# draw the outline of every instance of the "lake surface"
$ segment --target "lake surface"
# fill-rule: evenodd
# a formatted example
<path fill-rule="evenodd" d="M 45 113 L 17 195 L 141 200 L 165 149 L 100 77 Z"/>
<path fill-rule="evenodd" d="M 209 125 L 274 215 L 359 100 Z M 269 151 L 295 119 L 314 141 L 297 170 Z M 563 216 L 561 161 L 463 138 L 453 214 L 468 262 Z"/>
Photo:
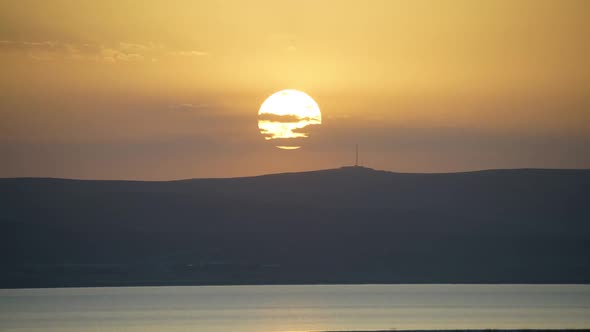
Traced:
<path fill-rule="evenodd" d="M 345 330 L 368 329 L 535 328 L 590 328 L 590 285 L 304 285 L 300 286 L 206 286 L 184 287 L 140 287 L 0 290 L 0 331 L 24 331 L 47 332 L 52 331 L 151 332 L 160 331 L 239 332 Z"/>

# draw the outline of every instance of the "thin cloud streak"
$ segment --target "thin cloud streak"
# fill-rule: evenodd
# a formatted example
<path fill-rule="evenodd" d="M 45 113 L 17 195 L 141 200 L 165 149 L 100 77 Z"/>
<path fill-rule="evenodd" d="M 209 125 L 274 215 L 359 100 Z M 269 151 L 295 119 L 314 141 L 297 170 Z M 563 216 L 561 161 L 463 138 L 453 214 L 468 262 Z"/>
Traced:
<path fill-rule="evenodd" d="M 163 57 L 170 56 L 197 57 L 206 56 L 210 53 L 199 50 L 171 50 L 160 44 L 149 43 L 147 44 L 121 42 L 115 45 L 108 45 L 85 43 L 72 43 L 49 40 L 45 41 L 28 41 L 0 40 L 0 52 L 22 54 L 32 60 L 57 60 L 61 59 L 65 60 L 88 61 L 111 63 L 134 62 L 149 60 L 156 61 Z"/>
<path fill-rule="evenodd" d="M 201 104 L 181 103 L 183 104 L 178 104 L 170 105 L 170 109 L 174 110 L 183 111 L 193 111 L 198 110 L 209 109 L 213 108 L 213 106 L 209 104 Z"/>

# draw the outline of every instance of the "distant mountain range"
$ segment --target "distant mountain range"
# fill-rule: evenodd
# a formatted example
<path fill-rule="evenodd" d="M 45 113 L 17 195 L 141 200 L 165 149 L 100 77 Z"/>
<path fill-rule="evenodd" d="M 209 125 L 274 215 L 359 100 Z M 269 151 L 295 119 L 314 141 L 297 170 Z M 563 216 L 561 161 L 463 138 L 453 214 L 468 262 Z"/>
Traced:
<path fill-rule="evenodd" d="M 590 170 L 518 169 L 436 174 L 413 174 L 378 171 L 361 167 L 345 167 L 337 169 L 226 179 L 199 179 L 161 182 L 75 180 L 40 178 L 0 179 L 0 288 L 74 286 L 245 284 L 362 283 L 590 283 Z"/>

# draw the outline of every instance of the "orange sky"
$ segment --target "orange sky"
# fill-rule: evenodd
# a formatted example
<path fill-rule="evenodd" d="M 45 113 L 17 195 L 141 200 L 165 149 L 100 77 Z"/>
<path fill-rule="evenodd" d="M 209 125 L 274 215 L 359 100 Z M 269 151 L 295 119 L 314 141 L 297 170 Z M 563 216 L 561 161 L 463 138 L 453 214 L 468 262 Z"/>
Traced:
<path fill-rule="evenodd" d="M 35 176 L 111 179 L 173 179 L 195 177 L 225 177 L 337 167 L 354 162 L 354 143 L 360 143 L 362 163 L 373 168 L 410 172 L 437 172 L 500 168 L 533 167 L 590 168 L 590 1 L 268 1 L 2 1 L 0 9 L 0 177 Z M 305 91 L 316 100 L 322 111 L 323 124 L 300 150 L 282 151 L 265 141 L 258 131 L 256 116 L 261 103 L 273 92 L 290 88 Z"/>

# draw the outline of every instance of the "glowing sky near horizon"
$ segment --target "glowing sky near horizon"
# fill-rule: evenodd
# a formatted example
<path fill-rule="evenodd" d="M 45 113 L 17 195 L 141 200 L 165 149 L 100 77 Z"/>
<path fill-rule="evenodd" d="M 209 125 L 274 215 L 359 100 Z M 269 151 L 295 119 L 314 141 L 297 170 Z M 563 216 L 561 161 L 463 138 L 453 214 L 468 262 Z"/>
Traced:
<path fill-rule="evenodd" d="M 2 1 L 0 5 L 0 177 L 40 176 L 107 179 L 167 179 L 236 176 L 337 167 L 354 163 L 354 144 L 359 143 L 361 164 L 374 168 L 410 172 L 438 172 L 496 168 L 537 167 L 590 168 L 590 43 L 590 1 L 386 1 L 263 1 L 32 1 Z M 322 129 L 312 133 L 304 149 L 279 150 L 260 137 L 257 113 L 265 98 L 285 87 L 307 92 L 322 108 Z"/>

